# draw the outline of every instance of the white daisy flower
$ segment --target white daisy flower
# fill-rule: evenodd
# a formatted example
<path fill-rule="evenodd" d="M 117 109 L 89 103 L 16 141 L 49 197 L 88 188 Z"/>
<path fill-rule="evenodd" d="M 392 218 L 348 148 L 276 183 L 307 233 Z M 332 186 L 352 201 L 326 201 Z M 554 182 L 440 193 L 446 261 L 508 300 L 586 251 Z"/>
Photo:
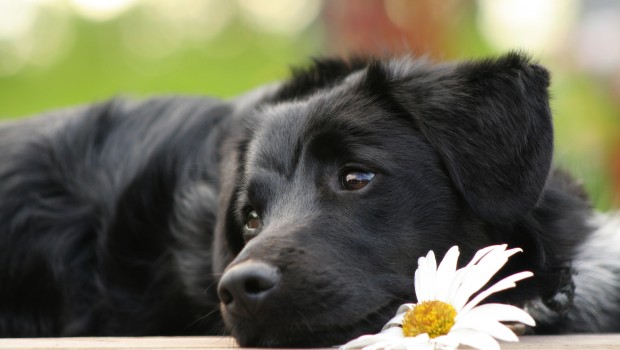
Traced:
<path fill-rule="evenodd" d="M 390 320 L 379 334 L 361 336 L 340 347 L 340 350 L 361 348 L 365 350 L 379 350 L 456 349 L 461 343 L 482 350 L 496 350 L 500 348 L 496 339 L 512 342 L 518 341 L 517 336 L 501 322 L 518 322 L 532 326 L 536 324 L 531 316 L 521 309 L 510 305 L 493 303 L 481 305 L 478 304 L 490 295 L 516 286 L 516 282 L 532 276 L 532 272 L 522 272 L 506 277 L 472 298 L 505 264 L 509 257 L 522 250 L 518 248 L 506 250 L 507 245 L 497 245 L 480 249 L 465 267 L 456 270 L 459 251 L 457 246 L 451 247 L 438 267 L 433 251 L 419 259 L 414 281 L 418 303 L 401 305 L 394 318 Z"/>

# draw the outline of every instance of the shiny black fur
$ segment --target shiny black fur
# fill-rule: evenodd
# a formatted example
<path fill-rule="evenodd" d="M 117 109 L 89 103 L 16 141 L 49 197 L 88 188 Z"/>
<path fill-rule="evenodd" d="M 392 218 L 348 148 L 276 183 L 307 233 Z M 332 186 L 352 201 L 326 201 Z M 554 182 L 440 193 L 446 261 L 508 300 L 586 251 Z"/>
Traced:
<path fill-rule="evenodd" d="M 4 124 L 0 131 L 0 335 L 7 337 L 117 335 L 223 334 L 225 326 L 243 346 L 323 346 L 339 344 L 362 333 L 377 332 L 402 303 L 413 300 L 413 274 L 419 257 L 432 248 L 440 258 L 451 245 L 460 245 L 463 264 L 477 249 L 498 242 L 525 249 L 501 273 L 531 270 L 536 276 L 495 298 L 525 307 L 539 320 L 535 332 L 620 331 L 620 310 L 605 304 L 606 313 L 593 322 L 572 301 L 580 298 L 596 304 L 597 295 L 580 295 L 575 280 L 575 259 L 595 229 L 589 222 L 592 211 L 581 189 L 566 174 L 551 169 L 553 134 L 548 99 L 549 73 L 522 55 L 511 53 L 496 59 L 437 64 L 411 59 L 379 60 L 318 60 L 310 69 L 297 71 L 289 81 L 262 88 L 230 101 L 201 98 L 160 98 L 137 102 L 119 100 L 52 113 L 32 119 Z M 261 261 L 277 268 L 281 279 L 276 291 L 256 309 L 240 314 L 218 304 L 217 284 L 224 271 L 247 261 Z M 377 174 L 367 186 L 354 192 L 343 188 L 341 176 L 352 168 Z M 251 233 L 244 228 L 246 214 L 253 208 L 261 215 L 261 228 Z"/>

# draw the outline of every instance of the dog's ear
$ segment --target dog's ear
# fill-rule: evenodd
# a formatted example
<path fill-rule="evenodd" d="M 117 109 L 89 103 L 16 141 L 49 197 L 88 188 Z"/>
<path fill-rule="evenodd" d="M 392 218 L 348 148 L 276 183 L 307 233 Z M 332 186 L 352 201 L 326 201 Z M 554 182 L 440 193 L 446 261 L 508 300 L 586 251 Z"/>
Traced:
<path fill-rule="evenodd" d="M 533 63 L 526 57 L 517 53 L 510 53 L 496 59 L 435 66 L 409 62 L 409 66 L 402 62 L 387 66 L 391 93 L 413 119 L 430 143 L 443 159 L 448 172 L 459 191 L 477 214 L 489 222 L 503 223 L 517 219 L 529 211 L 538 201 L 547 178 L 553 153 L 553 131 L 548 99 L 549 74 L 545 69 Z M 368 76 L 374 75 L 369 68 Z"/>

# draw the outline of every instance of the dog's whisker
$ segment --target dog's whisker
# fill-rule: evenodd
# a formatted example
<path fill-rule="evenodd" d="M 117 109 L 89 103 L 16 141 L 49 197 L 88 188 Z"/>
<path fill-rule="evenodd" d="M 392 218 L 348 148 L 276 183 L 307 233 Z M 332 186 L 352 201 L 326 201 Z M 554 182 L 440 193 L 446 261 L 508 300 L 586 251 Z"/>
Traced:
<path fill-rule="evenodd" d="M 220 311 L 218 306 L 211 311 L 204 315 L 193 321 L 187 325 L 186 324 L 186 328 L 190 328 L 196 324 L 209 317 L 215 313 Z"/>

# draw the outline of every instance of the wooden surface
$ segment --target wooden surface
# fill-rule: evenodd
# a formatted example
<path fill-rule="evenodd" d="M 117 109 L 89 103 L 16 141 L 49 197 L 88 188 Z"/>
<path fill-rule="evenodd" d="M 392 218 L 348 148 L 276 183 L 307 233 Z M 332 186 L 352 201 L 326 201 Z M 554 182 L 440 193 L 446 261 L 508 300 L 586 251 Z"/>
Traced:
<path fill-rule="evenodd" d="M 229 349 L 236 346 L 233 340 L 227 337 L 145 337 L 143 338 L 50 338 L 28 339 L 0 339 L 0 349 L 107 349 L 180 349 Z M 620 333 L 611 335 L 581 335 L 559 336 L 526 336 L 521 338 L 519 343 L 502 343 L 500 347 L 504 350 L 534 349 L 557 350 L 590 350 L 613 349 L 620 350 Z"/>

